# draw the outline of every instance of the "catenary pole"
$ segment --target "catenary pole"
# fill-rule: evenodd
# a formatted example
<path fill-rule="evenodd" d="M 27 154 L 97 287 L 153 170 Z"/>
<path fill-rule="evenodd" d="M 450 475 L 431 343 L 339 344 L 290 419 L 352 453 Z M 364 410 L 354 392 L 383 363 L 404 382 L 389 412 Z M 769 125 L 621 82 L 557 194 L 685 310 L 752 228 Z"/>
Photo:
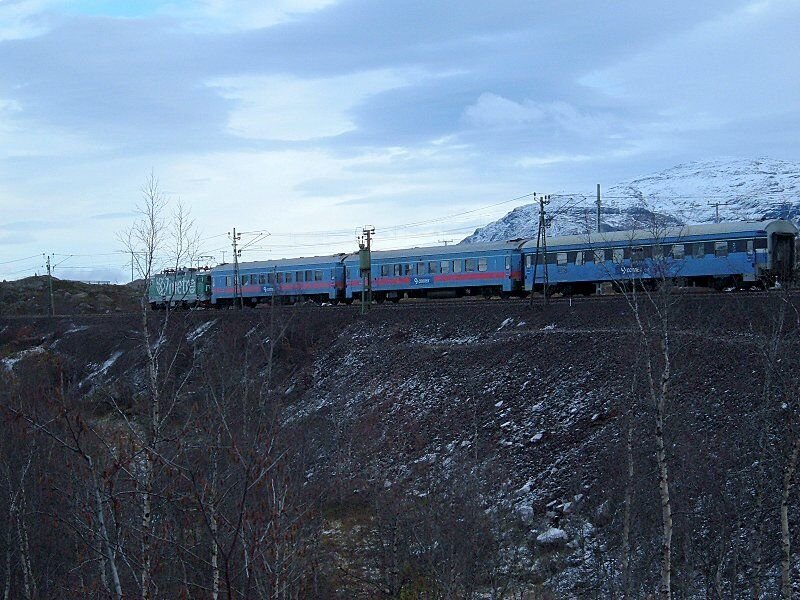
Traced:
<path fill-rule="evenodd" d="M 542 220 L 540 215 L 537 228 L 536 250 L 535 252 L 533 269 L 532 273 L 531 288 L 529 302 L 530 307 L 533 307 L 536 281 L 538 268 L 541 233 Z M 536 192 L 533 192 L 534 203 L 536 199 Z"/>
<path fill-rule="evenodd" d="M 543 262 L 544 274 L 544 281 L 543 294 L 544 306 L 548 305 L 549 270 L 548 265 L 548 261 L 546 235 L 546 226 L 545 205 L 550 203 L 550 195 L 540 197 L 540 225 L 542 238 L 543 254 L 544 258 Z"/>
<path fill-rule="evenodd" d="M 719 223 L 720 221 L 720 217 L 719 208 L 720 206 L 724 206 L 729 204 L 729 202 L 722 202 L 716 201 L 718 202 L 708 202 L 709 206 L 714 206 L 715 208 L 715 223 Z"/>
<path fill-rule="evenodd" d="M 49 315 L 54 317 L 54 299 L 53 292 L 52 279 L 51 260 L 49 254 L 47 257 L 46 264 L 48 277 L 49 297 Z"/>
<path fill-rule="evenodd" d="M 241 293 L 238 258 L 241 251 L 237 249 L 237 243 L 241 237 L 241 234 L 237 234 L 235 228 L 233 228 L 231 237 L 233 250 L 234 264 L 234 296 L 233 300 L 235 305 L 238 303 L 240 309 L 243 309 L 244 302 L 243 301 L 243 294 Z"/>
<path fill-rule="evenodd" d="M 601 187 L 599 183 L 597 184 L 596 193 L 597 215 L 597 219 L 596 230 L 599 234 L 601 231 Z"/>

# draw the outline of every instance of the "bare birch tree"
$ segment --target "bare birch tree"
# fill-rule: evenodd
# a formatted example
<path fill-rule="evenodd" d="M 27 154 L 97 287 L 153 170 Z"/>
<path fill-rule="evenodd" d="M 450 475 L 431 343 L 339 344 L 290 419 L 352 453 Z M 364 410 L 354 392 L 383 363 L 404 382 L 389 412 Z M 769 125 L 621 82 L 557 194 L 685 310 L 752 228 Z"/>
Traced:
<path fill-rule="evenodd" d="M 672 393 L 673 374 L 673 322 L 677 298 L 672 293 L 672 283 L 677 274 L 662 246 L 667 228 L 655 219 L 645 237 L 655 240 L 650 257 L 641 257 L 638 266 L 633 264 L 633 248 L 637 247 L 635 231 L 627 243 L 632 265 L 624 266 L 624 253 L 615 260 L 618 273 L 608 273 L 622 293 L 632 316 L 640 348 L 640 359 L 644 374 L 644 386 L 653 410 L 654 424 L 653 437 L 657 469 L 661 519 L 661 550 L 659 594 L 661 600 L 672 600 L 672 551 L 673 521 L 671 491 L 665 427 L 668 403 Z"/>

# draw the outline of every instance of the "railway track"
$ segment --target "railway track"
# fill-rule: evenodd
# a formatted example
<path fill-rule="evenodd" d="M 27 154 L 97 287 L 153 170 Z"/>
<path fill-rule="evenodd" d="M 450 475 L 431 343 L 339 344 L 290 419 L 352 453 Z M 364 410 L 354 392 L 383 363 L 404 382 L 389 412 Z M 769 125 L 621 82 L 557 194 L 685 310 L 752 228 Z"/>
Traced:
<path fill-rule="evenodd" d="M 519 307 L 531 306 L 542 309 L 545 300 L 540 296 L 534 297 L 532 305 L 529 298 L 512 298 L 506 299 L 475 297 L 443 299 L 405 299 L 397 303 L 386 302 L 382 304 L 373 303 L 370 307 L 370 311 L 415 310 L 443 307 Z M 51 316 L 47 315 L 0 315 L 0 320 L 61 320 L 70 319 L 93 320 L 108 320 L 136 317 L 139 312 L 128 312 L 67 314 Z M 727 293 L 685 290 L 676 293 L 678 297 L 705 300 L 744 297 L 742 298 L 769 297 L 785 292 L 781 290 L 735 291 Z M 620 302 L 625 300 L 623 294 L 609 294 L 607 295 L 573 296 L 555 296 L 548 299 L 550 305 Z M 279 307 L 283 309 L 335 311 L 349 312 L 362 310 L 359 302 L 353 304 L 323 305 L 307 303 Z M 194 309 L 196 314 L 213 314 L 218 312 L 214 309 Z M 268 306 L 262 304 L 263 308 L 246 308 L 245 312 L 268 310 Z M 794 289 L 787 292 L 793 297 L 800 297 L 800 289 Z M 227 309 L 223 313 L 230 313 L 234 309 Z"/>

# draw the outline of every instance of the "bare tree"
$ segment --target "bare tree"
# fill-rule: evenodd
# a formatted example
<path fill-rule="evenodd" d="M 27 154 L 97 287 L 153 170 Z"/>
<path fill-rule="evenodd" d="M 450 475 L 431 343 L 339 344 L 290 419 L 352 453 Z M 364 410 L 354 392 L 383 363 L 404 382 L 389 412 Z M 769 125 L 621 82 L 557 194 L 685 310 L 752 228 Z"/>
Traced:
<path fill-rule="evenodd" d="M 633 231 L 627 243 L 630 264 L 626 263 L 624 248 L 615 259 L 616 272 L 607 274 L 622 294 L 629 308 L 635 327 L 640 349 L 640 359 L 644 376 L 644 389 L 650 401 L 654 419 L 653 439 L 655 446 L 655 457 L 657 468 L 661 518 L 661 561 L 659 595 L 662 600 L 670 600 L 672 596 L 672 548 L 673 526 L 672 502 L 665 425 L 668 403 L 672 392 L 673 374 L 673 320 L 677 302 L 672 290 L 674 278 L 678 275 L 668 256 L 664 255 L 662 243 L 666 234 L 665 223 L 654 219 L 644 237 L 655 241 L 649 257 L 634 257 L 634 248 L 638 248 L 637 232 Z"/>
<path fill-rule="evenodd" d="M 146 421 L 141 428 L 127 421 L 132 436 L 136 438 L 141 449 L 142 459 L 136 470 L 137 487 L 141 501 L 141 519 L 140 526 L 141 548 L 140 585 L 143 600 L 150 599 L 152 590 L 153 567 L 152 546 L 155 535 L 153 512 L 154 484 L 156 464 L 162 456 L 161 447 L 164 441 L 164 419 L 172 412 L 181 387 L 188 381 L 189 373 L 184 373 L 169 398 L 164 398 L 164 386 L 175 366 L 178 353 L 174 353 L 164 361 L 163 355 L 170 319 L 170 312 L 168 308 L 153 332 L 150 321 L 148 294 L 157 261 L 162 258 L 175 265 L 176 271 L 185 261 L 190 263 L 197 250 L 198 237 L 188 210 L 179 202 L 171 217 L 167 213 L 168 200 L 161 190 L 159 181 L 152 171 L 142 188 L 142 202 L 138 208 L 139 218 L 121 238 L 126 249 L 132 256 L 143 283 L 140 299 L 140 333 L 146 361 L 147 383 L 147 400 Z"/>

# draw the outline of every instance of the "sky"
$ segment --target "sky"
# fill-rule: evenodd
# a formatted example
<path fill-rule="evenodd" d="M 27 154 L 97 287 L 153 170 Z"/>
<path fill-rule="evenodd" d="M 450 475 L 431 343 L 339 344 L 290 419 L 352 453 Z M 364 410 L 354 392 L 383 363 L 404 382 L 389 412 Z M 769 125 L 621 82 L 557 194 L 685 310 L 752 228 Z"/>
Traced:
<path fill-rule="evenodd" d="M 583 193 L 685 162 L 718 157 L 800 159 L 799 1 L 795 0 L 618 0 L 614 2 L 515 0 L 190 0 L 0 0 L 0 279 L 14 279 L 43 272 L 44 254 L 51 255 L 55 277 L 120 282 L 130 280 L 130 258 L 119 239 L 136 219 L 143 186 L 152 173 L 171 205 L 181 202 L 191 210 L 208 263 L 232 259 L 228 231 L 244 231 L 242 261 L 354 251 L 358 230 L 374 225 L 376 249 L 454 242 L 541 192 Z"/>

